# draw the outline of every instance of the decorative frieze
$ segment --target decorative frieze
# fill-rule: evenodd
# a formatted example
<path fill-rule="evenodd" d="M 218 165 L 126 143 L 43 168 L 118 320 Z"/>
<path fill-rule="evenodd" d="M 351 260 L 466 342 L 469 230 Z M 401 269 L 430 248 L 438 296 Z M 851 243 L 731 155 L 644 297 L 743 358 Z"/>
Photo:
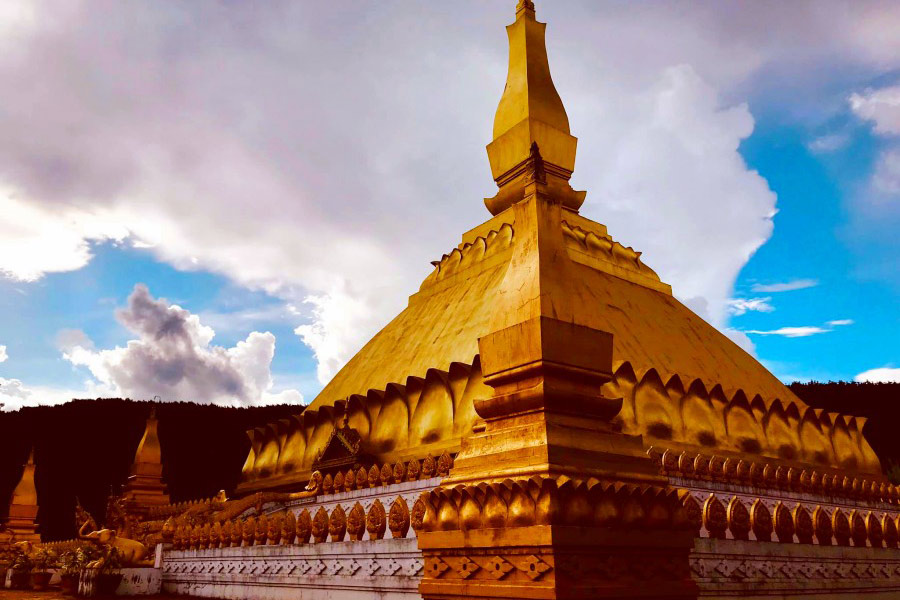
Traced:
<path fill-rule="evenodd" d="M 825 594 L 830 596 L 839 593 L 850 597 L 874 592 L 887 593 L 900 591 L 900 554 L 877 548 L 840 548 L 835 546 L 787 544 L 705 538 L 697 540 L 690 558 L 691 577 L 700 585 L 701 596 L 784 596 Z"/>
<path fill-rule="evenodd" d="M 697 493 L 684 489 L 677 491 L 688 527 L 700 537 L 770 542 L 773 534 L 778 542 L 808 544 L 850 546 L 898 548 L 898 514 L 877 511 L 853 510 L 848 516 L 841 508 L 817 505 L 811 510 L 801 502 L 789 507 L 784 501 L 761 497 L 753 499 L 748 510 L 746 497 L 737 495 L 727 498 L 727 509 L 723 499 L 711 492 L 704 498 L 699 498 Z"/>
<path fill-rule="evenodd" d="M 219 598 L 240 599 L 251 597 L 279 598 L 357 598 L 364 594 L 368 597 L 418 597 L 417 586 L 423 572 L 424 562 L 413 538 L 324 544 L 261 546 L 180 551 L 170 550 L 163 553 L 163 589 L 170 593 Z"/>
<path fill-rule="evenodd" d="M 652 447 L 647 452 L 658 463 L 661 472 L 676 480 L 695 481 L 702 485 L 712 482 L 729 486 L 741 486 L 797 494 L 831 496 L 848 500 L 895 505 L 900 504 L 900 487 L 891 484 L 885 480 L 861 477 L 853 477 L 823 473 L 814 469 L 804 469 L 746 459 L 727 458 L 717 455 L 694 454 L 690 452 Z"/>

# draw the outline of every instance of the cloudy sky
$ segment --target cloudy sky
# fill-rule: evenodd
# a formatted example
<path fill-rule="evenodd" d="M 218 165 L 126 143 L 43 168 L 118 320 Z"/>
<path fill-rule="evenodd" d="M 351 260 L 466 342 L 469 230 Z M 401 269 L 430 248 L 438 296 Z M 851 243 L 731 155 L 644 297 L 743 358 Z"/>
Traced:
<path fill-rule="evenodd" d="M 494 193 L 484 149 L 505 78 L 507 44 L 503 26 L 511 22 L 516 0 L 219 2 L 5 1 L 0 4 L 0 401 L 7 409 L 77 396 L 121 395 L 238 404 L 309 401 L 343 362 L 400 309 L 429 271 L 429 263 L 457 244 L 461 233 L 489 217 L 481 199 Z M 900 379 L 900 3 L 890 1 L 668 2 L 537 0 L 538 18 L 548 22 L 548 45 L 555 81 L 580 144 L 573 187 L 589 191 L 582 213 L 607 225 L 615 239 L 637 248 L 685 303 L 748 349 L 783 380 Z"/>

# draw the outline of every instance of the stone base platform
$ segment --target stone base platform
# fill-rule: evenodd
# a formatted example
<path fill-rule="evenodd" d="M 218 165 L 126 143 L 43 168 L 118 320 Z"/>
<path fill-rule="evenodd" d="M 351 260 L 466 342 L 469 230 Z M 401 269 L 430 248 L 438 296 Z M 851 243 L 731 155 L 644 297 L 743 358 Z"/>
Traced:
<path fill-rule="evenodd" d="M 368 598 L 383 600 L 405 600 L 419 597 L 418 584 L 422 574 L 423 562 L 415 538 L 282 546 L 255 546 L 199 550 L 165 551 L 163 561 L 163 591 L 170 593 L 221 599 L 286 600 L 301 597 L 307 600 L 356 600 Z"/>
<path fill-rule="evenodd" d="M 714 599 L 758 597 L 797 600 L 824 600 L 856 598 L 877 599 L 900 599 L 900 553 L 896 549 L 799 544 L 702 538 L 695 540 L 695 548 L 690 557 L 692 576 L 700 587 L 700 597 Z"/>

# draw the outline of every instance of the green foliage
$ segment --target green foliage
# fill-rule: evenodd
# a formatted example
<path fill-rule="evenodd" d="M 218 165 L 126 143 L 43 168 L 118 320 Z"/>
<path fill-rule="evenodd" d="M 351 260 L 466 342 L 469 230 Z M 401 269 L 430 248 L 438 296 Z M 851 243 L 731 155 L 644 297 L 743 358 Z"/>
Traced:
<path fill-rule="evenodd" d="M 32 570 L 36 572 L 41 572 L 51 568 L 55 568 L 58 564 L 58 557 L 55 552 L 43 547 L 39 547 L 33 554 L 31 558 L 32 562 Z"/>
<path fill-rule="evenodd" d="M 112 546 L 105 546 L 102 551 L 103 553 L 104 561 L 100 569 L 100 573 L 105 573 L 118 570 L 122 567 L 121 555 L 118 549 Z"/>
<path fill-rule="evenodd" d="M 93 544 L 89 543 L 87 544 L 81 544 L 74 548 L 67 550 L 60 555 L 59 560 L 59 565 L 63 575 L 77 575 L 89 563 L 101 557 L 101 551 Z"/>
<path fill-rule="evenodd" d="M 29 572 L 34 568 L 34 564 L 29 556 L 25 552 L 18 550 L 15 555 L 11 565 L 11 569 L 16 572 Z"/>

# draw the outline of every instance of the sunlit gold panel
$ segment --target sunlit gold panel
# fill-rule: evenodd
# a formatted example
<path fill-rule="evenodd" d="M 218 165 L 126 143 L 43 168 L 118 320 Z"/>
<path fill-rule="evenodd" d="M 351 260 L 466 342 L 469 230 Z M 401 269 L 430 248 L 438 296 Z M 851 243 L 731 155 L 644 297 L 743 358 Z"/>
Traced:
<path fill-rule="evenodd" d="M 680 404 L 680 408 L 683 425 L 683 438 L 686 442 L 698 444 L 705 446 L 713 446 L 717 443 L 715 422 L 722 420 L 720 416 L 715 413 L 709 400 L 706 388 L 699 379 L 695 379 L 690 385 Z"/>
<path fill-rule="evenodd" d="M 446 373 L 430 368 L 426 376 L 424 389 L 414 412 L 410 427 L 410 446 L 435 442 L 444 438 L 449 437 L 453 429 L 453 401 L 451 397 Z"/>
<path fill-rule="evenodd" d="M 780 400 L 776 400 L 770 408 L 764 420 L 767 445 L 767 449 L 772 454 L 790 460 L 797 458 L 799 454 L 799 443 L 796 419 L 792 424 Z"/>
<path fill-rule="evenodd" d="M 655 369 L 650 369 L 644 375 L 634 391 L 634 405 L 638 424 L 641 429 L 653 437 L 663 439 L 671 439 L 678 421 L 675 411 L 660 377 Z"/>
<path fill-rule="evenodd" d="M 327 406 L 320 408 L 316 415 L 307 415 L 311 418 L 306 422 L 306 428 L 310 425 L 309 421 L 314 421 L 314 428 L 311 434 L 308 434 L 307 443 L 307 448 L 304 457 L 304 465 L 310 465 L 324 448 L 326 445 L 334 428 L 332 408 Z"/>
<path fill-rule="evenodd" d="M 349 398 L 346 409 L 347 413 L 347 421 L 349 426 L 359 432 L 363 439 L 369 436 L 371 429 L 371 423 L 366 398 L 358 395 L 354 395 Z"/>
<path fill-rule="evenodd" d="M 861 466 L 866 464 L 868 459 L 864 451 L 865 443 L 861 431 L 866 421 L 865 418 L 859 417 L 847 416 L 848 432 L 851 438 L 852 444 L 852 451 L 857 460 L 857 464 Z"/>
<path fill-rule="evenodd" d="M 368 444 L 372 452 L 388 452 L 395 449 L 406 447 L 408 442 L 409 422 L 409 413 L 404 386 L 392 384 L 387 387 L 381 410 L 374 424 Z"/>
<path fill-rule="evenodd" d="M 637 425 L 635 419 L 633 391 L 636 384 L 636 377 L 630 363 L 626 361 L 614 366 L 614 378 L 602 387 L 602 393 L 605 397 L 614 398 L 623 398 L 621 412 L 614 418 L 613 422 L 621 427 L 622 431 L 629 433 L 637 433 Z"/>
<path fill-rule="evenodd" d="M 804 456 L 807 461 L 823 464 L 830 464 L 833 454 L 831 443 L 828 437 L 822 430 L 821 425 L 814 409 L 807 409 L 803 414 L 800 421 L 799 437 Z"/>
<path fill-rule="evenodd" d="M 454 415 L 454 435 L 465 436 L 471 434 L 473 426 L 477 418 L 474 407 L 474 400 L 478 398 L 486 398 L 492 394 L 492 389 L 484 384 L 479 357 L 476 357 L 472 366 L 468 371 L 468 375 L 465 386 L 457 403 Z M 454 369 L 451 365 L 451 374 Z"/>
<path fill-rule="evenodd" d="M 864 436 L 864 428 L 867 421 L 866 417 L 854 417 L 856 424 L 856 433 L 853 435 L 857 442 L 861 458 L 861 464 L 865 467 L 867 472 L 880 472 L 882 467 L 879 459 Z"/>
<path fill-rule="evenodd" d="M 280 448 L 277 429 L 273 423 L 266 428 L 265 439 L 255 465 L 255 470 L 261 478 L 272 474 L 277 470 L 278 458 Z"/>
<path fill-rule="evenodd" d="M 261 442 L 259 433 L 255 428 L 246 432 L 250 441 L 251 445 L 248 455 L 242 470 L 242 478 L 245 480 L 253 479 L 256 477 L 255 464 L 258 453 L 261 448 Z"/>
<path fill-rule="evenodd" d="M 726 429 L 728 437 L 728 443 L 735 449 L 742 452 L 761 453 L 764 439 L 764 433 L 761 426 L 752 413 L 750 404 L 742 390 L 738 390 L 731 399 L 725 414 Z"/>
<path fill-rule="evenodd" d="M 425 381 L 422 377 L 409 376 L 406 380 L 405 387 L 407 404 L 410 414 L 411 415 L 415 414 L 418 404 L 425 387 Z"/>
<path fill-rule="evenodd" d="M 285 438 L 280 451 L 278 462 L 278 472 L 289 472 L 301 466 L 303 462 L 304 454 L 306 446 L 306 441 L 302 425 L 298 417 L 293 417 L 285 421 Z"/>
<path fill-rule="evenodd" d="M 840 466 L 853 469 L 857 467 L 858 463 L 857 452 L 854 441 L 851 436 L 844 418 L 839 415 L 830 415 L 834 423 L 832 427 L 832 440 L 835 456 Z"/>

